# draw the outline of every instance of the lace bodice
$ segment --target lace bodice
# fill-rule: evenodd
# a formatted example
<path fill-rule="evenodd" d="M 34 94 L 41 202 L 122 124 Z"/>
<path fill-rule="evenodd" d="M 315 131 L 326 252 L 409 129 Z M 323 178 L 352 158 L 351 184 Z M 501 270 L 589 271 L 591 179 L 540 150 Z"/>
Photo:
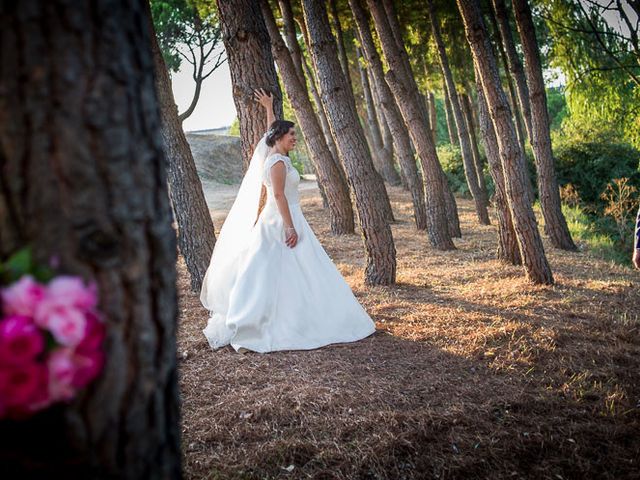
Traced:
<path fill-rule="evenodd" d="M 267 202 L 274 202 L 273 192 L 270 175 L 271 167 L 280 161 L 284 162 L 286 169 L 285 194 L 289 205 L 299 204 L 298 184 L 299 186 L 300 177 L 295 167 L 293 166 L 289 157 L 277 153 L 268 157 L 265 162 L 263 176 L 263 182 L 267 189 Z"/>

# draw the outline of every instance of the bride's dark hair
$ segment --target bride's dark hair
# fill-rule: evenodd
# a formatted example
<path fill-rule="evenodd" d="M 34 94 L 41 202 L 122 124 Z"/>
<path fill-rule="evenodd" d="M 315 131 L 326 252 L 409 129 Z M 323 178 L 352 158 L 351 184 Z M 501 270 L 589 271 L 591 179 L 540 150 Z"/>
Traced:
<path fill-rule="evenodd" d="M 277 120 L 272 123 L 267 132 L 266 137 L 266 143 L 269 147 L 273 147 L 278 140 L 288 133 L 291 128 L 295 125 L 293 122 L 286 120 Z"/>

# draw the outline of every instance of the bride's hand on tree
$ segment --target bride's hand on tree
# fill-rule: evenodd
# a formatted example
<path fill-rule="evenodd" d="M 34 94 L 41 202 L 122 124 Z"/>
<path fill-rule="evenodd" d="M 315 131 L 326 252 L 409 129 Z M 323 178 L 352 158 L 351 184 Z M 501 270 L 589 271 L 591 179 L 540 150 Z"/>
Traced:
<path fill-rule="evenodd" d="M 288 247 L 292 248 L 296 245 L 298 240 L 298 236 L 296 231 L 294 227 L 286 227 L 285 230 L 285 235 L 286 239 L 285 242 Z"/>
<path fill-rule="evenodd" d="M 262 106 L 266 110 L 267 116 L 267 128 L 275 121 L 275 117 L 273 109 L 273 97 L 271 93 L 267 93 L 264 89 L 254 89 L 254 100 Z"/>
<path fill-rule="evenodd" d="M 263 89 L 254 89 L 254 100 L 267 110 L 273 109 L 273 96 L 269 93 L 268 93 Z"/>

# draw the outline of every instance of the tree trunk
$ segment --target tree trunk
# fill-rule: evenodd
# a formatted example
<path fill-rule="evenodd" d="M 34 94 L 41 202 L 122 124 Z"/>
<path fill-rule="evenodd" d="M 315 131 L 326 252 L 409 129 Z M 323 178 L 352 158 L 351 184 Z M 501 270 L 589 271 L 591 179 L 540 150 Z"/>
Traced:
<path fill-rule="evenodd" d="M 538 191 L 541 208 L 545 222 L 545 231 L 556 248 L 573 251 L 577 249 L 572 239 L 565 219 L 561 209 L 561 204 L 551 143 L 550 130 L 546 95 L 539 50 L 530 10 L 527 0 L 513 0 L 514 11 L 524 53 L 531 108 L 532 144 L 537 170 Z"/>
<path fill-rule="evenodd" d="M 374 104 L 370 85 L 366 69 L 359 63 L 359 68 L 367 115 L 367 120 L 371 134 L 374 152 L 372 152 L 374 156 L 378 158 L 382 176 L 385 181 L 391 185 L 396 186 L 400 184 L 400 178 L 393 164 L 392 152 L 384 148 L 382 133 L 376 117 L 376 110 Z M 360 58 L 361 54 L 357 56 Z"/>
<path fill-rule="evenodd" d="M 489 166 L 490 173 L 493 179 L 495 187 L 494 202 L 496 215 L 498 222 L 498 238 L 497 259 L 515 265 L 522 265 L 517 239 L 508 205 L 504 174 L 501 163 L 498 144 L 494 128 L 491 120 L 477 69 L 473 68 L 476 72 L 476 83 L 479 127 Z"/>
<path fill-rule="evenodd" d="M 445 79 L 443 75 L 442 85 L 443 95 L 444 100 L 445 112 L 446 121 L 450 144 L 456 146 L 458 145 L 458 134 L 455 125 L 449 96 L 447 92 L 447 87 Z"/>
<path fill-rule="evenodd" d="M 62 272 L 96 280 L 107 336 L 105 343 L 106 364 L 101 375 L 69 404 L 59 404 L 21 421 L 3 421 L 0 442 L 0 461 L 4 478 L 181 479 L 181 461 L 176 349 L 177 299 L 175 285 L 176 239 L 171 222 L 159 110 L 155 90 L 147 4 L 143 1 L 119 2 L 73 2 L 26 0 L 2 3 L 0 18 L 0 200 L 0 257 L 30 244 L 37 261 L 45 265 L 54 257 Z"/>
<path fill-rule="evenodd" d="M 431 130 L 434 145 L 437 145 L 437 114 L 435 100 L 435 96 L 433 92 L 429 91 L 427 97 L 428 101 L 429 123 Z"/>
<path fill-rule="evenodd" d="M 195 110 L 201 94 L 202 85 L 203 81 L 202 77 L 196 79 L 195 84 L 195 88 L 191 103 L 187 109 L 182 113 L 178 115 L 179 122 L 183 122 L 186 119 L 192 115 Z M 202 73 L 199 74 L 202 75 Z"/>
<path fill-rule="evenodd" d="M 383 66 L 374 44 L 367 14 L 360 0 L 349 0 L 361 41 L 364 55 L 373 78 L 377 93 L 388 124 L 393 136 L 394 148 L 401 168 L 411 194 L 414 210 L 414 217 L 417 229 L 424 231 L 427 227 L 424 186 L 418 170 L 405 125 L 399 112 L 393 95 L 384 78 Z"/>
<path fill-rule="evenodd" d="M 223 40 L 227 54 L 233 89 L 233 97 L 239 121 L 243 167 L 247 169 L 255 147 L 268 128 L 265 110 L 253 98 L 253 90 L 262 88 L 273 95 L 275 117 L 281 119 L 283 115 L 281 90 L 279 85 L 271 51 L 269 37 L 262 16 L 258 0 L 216 0 L 221 24 Z"/>
<path fill-rule="evenodd" d="M 545 255 L 543 246 L 537 226 L 535 216 L 527 198 L 524 173 L 525 165 L 524 156 L 517 139 L 507 99 L 502 89 L 497 65 L 483 20 L 478 0 L 456 0 L 464 23 L 466 36 L 476 65 L 498 142 L 500 156 L 506 183 L 506 189 L 511 216 L 516 233 L 520 252 L 527 278 L 534 283 L 553 284 L 553 277 Z"/>
<path fill-rule="evenodd" d="M 201 288 L 203 279 L 209 264 L 214 246 L 216 241 L 214 227 L 191 151 L 182 127 L 173 95 L 170 78 L 154 33 L 151 39 L 157 94 L 161 112 L 163 145 L 168 162 L 169 193 L 178 226 L 178 245 L 190 274 L 192 291 L 199 292 Z M 151 21 L 150 28 L 153 33 L 153 25 Z"/>
<path fill-rule="evenodd" d="M 368 76 L 369 84 L 370 85 L 373 99 L 373 104 L 378 106 L 375 110 L 377 115 L 377 119 L 381 129 L 383 141 L 383 148 L 388 151 L 393 163 L 394 152 L 393 141 L 393 135 L 387 121 L 383 108 L 381 108 L 381 103 L 374 77 L 371 71 L 371 67 L 367 67 L 366 70 Z"/>
<path fill-rule="evenodd" d="M 490 224 L 487 208 L 486 196 L 483 193 L 478 182 L 478 174 L 474 161 L 470 139 L 470 134 L 467 128 L 459 98 L 453 78 L 444 44 L 441 36 L 439 22 L 436 16 L 433 5 L 432 0 L 429 0 L 428 7 L 427 6 L 432 29 L 433 36 L 437 47 L 440 64 L 445 81 L 446 89 L 449 98 L 458 136 L 463 162 L 466 179 L 471 194 L 474 200 L 476 213 L 481 224 L 486 225 Z"/>
<path fill-rule="evenodd" d="M 487 11 L 494 31 L 493 37 L 502 61 L 509 94 L 509 99 L 513 115 L 513 117 L 519 142 L 523 151 L 525 150 L 526 140 L 525 130 L 523 126 L 522 113 L 521 109 L 518 104 L 516 91 L 514 85 L 513 78 L 509 73 L 509 64 L 500 32 L 500 30 L 492 4 L 489 2 Z M 529 185 L 531 194 L 531 203 L 535 201 L 531 180 L 529 180 Z"/>
<path fill-rule="evenodd" d="M 335 55 L 336 46 L 329 27 L 327 13 L 323 3 L 312 0 L 302 0 L 304 17 L 309 36 L 311 53 L 318 76 L 320 91 L 331 129 L 352 187 L 354 192 L 358 216 L 363 233 L 366 256 L 365 283 L 373 285 L 386 285 L 395 283 L 396 267 L 396 253 L 391 231 L 386 215 L 379 205 L 380 188 L 384 189 L 384 185 L 375 180 L 379 178 L 375 171 L 362 129 L 358 122 L 354 98 Z"/>
<path fill-rule="evenodd" d="M 392 91 L 418 153 L 423 171 L 423 179 L 425 186 L 427 221 L 427 230 L 431 245 L 441 250 L 455 249 L 449 230 L 445 202 L 445 193 L 442 180 L 443 174 L 432 139 L 431 134 L 426 127 L 426 121 L 415 79 L 407 69 L 407 65 L 404 59 L 406 52 L 399 47 L 389 21 L 390 16 L 377 0 L 367 0 L 389 69 L 385 76 L 388 84 Z"/>
<path fill-rule="evenodd" d="M 339 169 L 344 182 L 347 183 L 347 177 L 340 159 L 337 147 L 334 139 L 332 135 L 326 113 L 322 104 L 317 87 L 317 77 L 309 66 L 305 58 L 301 56 L 301 62 L 305 73 L 308 80 L 312 95 L 316 108 L 317 114 L 321 124 L 322 129 L 326 139 L 326 142 L 332 154 L 332 158 Z M 304 21 L 298 22 L 302 31 L 305 44 L 308 52 L 309 50 L 309 44 L 308 33 Z M 280 0 L 288 2 L 290 0 Z M 285 26 L 287 22 L 285 19 Z"/>
<path fill-rule="evenodd" d="M 464 117 L 472 149 L 473 159 L 477 176 L 478 185 L 482 194 L 485 205 L 488 205 L 488 197 L 486 183 L 483 171 L 484 167 L 481 155 L 479 150 L 474 121 L 474 116 L 472 112 L 472 106 L 469 94 L 463 94 L 460 98 Z"/>
<path fill-rule="evenodd" d="M 527 135 L 530 141 L 532 140 L 531 113 L 528 89 L 522 64 L 517 52 L 509 20 L 509 15 L 504 0 L 491 0 L 495 14 L 497 26 L 505 53 L 506 61 L 511 78 L 515 80 L 517 95 L 518 105 L 524 119 Z"/>
<path fill-rule="evenodd" d="M 305 88 L 298 77 L 297 72 L 289 51 L 283 41 L 277 28 L 273 14 L 267 0 L 261 0 L 261 8 L 271 41 L 273 55 L 277 63 L 288 97 L 295 112 L 318 177 L 318 183 L 324 186 L 324 192 L 326 196 L 330 215 L 331 231 L 336 234 L 354 233 L 354 224 L 353 213 L 347 184 L 343 182 L 338 169 L 333 161 L 321 128 Z"/>
<path fill-rule="evenodd" d="M 350 73 L 348 58 L 345 47 L 343 30 L 340 22 L 336 0 L 329 0 L 331 12 L 332 21 L 336 37 L 335 37 L 340 65 L 348 85 L 353 90 L 353 84 Z"/>

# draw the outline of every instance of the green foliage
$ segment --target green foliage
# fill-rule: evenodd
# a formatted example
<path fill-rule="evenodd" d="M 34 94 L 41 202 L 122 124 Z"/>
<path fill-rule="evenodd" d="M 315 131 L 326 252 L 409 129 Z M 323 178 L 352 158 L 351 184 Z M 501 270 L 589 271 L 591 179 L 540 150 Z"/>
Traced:
<path fill-rule="evenodd" d="M 551 66 L 561 70 L 566 80 L 567 115 L 562 125 L 566 135 L 572 137 L 582 134 L 608 136 L 627 141 L 640 149 L 640 88 L 632 81 L 629 71 L 633 71 L 637 76 L 640 69 L 628 40 L 613 29 L 601 13 L 604 7 L 596 2 L 591 2 L 582 9 L 579 0 L 540 0 L 540 14 L 546 18 L 549 31 L 548 46 Z M 610 22 L 614 15 L 615 7 L 611 7 Z M 600 39 L 592 32 L 598 29 Z M 629 68 L 619 68 L 624 64 Z"/>
<path fill-rule="evenodd" d="M 233 136 L 240 137 L 240 126 L 238 117 L 235 117 L 229 129 L 229 131 L 228 135 Z"/>
<path fill-rule="evenodd" d="M 465 176 L 461 151 L 459 147 L 449 144 L 445 144 L 437 147 L 437 154 L 450 186 L 454 193 L 466 197 L 470 197 L 470 193 Z"/>
<path fill-rule="evenodd" d="M 629 250 L 621 247 L 615 239 L 617 228 L 614 221 L 608 217 L 599 217 L 586 213 L 580 206 L 573 206 L 563 205 L 562 210 L 566 220 L 573 239 L 579 244 L 585 245 L 591 254 L 597 257 L 623 265 L 629 266 L 631 256 Z"/>
<path fill-rule="evenodd" d="M 44 283 L 48 282 L 53 277 L 53 273 L 48 267 L 44 267 L 35 263 L 32 254 L 30 247 L 26 247 L 19 250 L 12 255 L 5 261 L 0 263 L 0 284 L 5 285 L 11 284 L 25 275 L 31 275 L 37 280 Z"/>
<path fill-rule="evenodd" d="M 560 130 L 563 121 L 567 116 L 568 112 L 564 89 L 557 87 L 553 87 L 546 90 L 547 100 L 547 106 L 549 114 L 551 132 Z"/>
<path fill-rule="evenodd" d="M 630 184 L 640 189 L 640 151 L 627 144 L 615 142 L 606 137 L 592 137 L 586 141 L 581 134 L 578 138 L 563 139 L 554 146 L 558 179 L 560 185 L 573 184 L 577 190 L 580 197 L 589 210 L 602 212 L 604 205 L 600 196 L 607 186 L 613 179 L 625 177 L 629 179 Z"/>
<path fill-rule="evenodd" d="M 220 38 L 220 29 L 217 11 L 214 6 L 214 2 L 209 2 L 202 0 L 151 0 L 150 4 L 152 17 L 159 45 L 168 69 L 175 72 L 179 70 L 183 59 L 186 58 L 191 63 L 196 61 L 195 57 L 191 59 L 179 49 L 189 48 L 195 50 L 201 45 L 216 45 Z"/>

